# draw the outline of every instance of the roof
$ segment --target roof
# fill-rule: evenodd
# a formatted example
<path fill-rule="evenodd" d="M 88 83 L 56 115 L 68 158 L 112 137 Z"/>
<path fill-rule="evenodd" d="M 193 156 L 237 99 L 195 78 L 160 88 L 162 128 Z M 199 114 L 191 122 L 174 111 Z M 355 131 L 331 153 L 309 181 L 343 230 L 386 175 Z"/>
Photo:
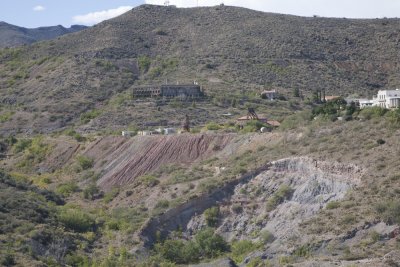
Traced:
<path fill-rule="evenodd" d="M 276 93 L 276 90 L 268 90 L 270 91 L 264 90 L 261 94 L 275 93 Z"/>
<path fill-rule="evenodd" d="M 253 119 L 247 116 L 244 116 L 237 119 L 239 121 L 248 121 L 253 120 Z M 258 116 L 258 120 L 263 121 L 267 121 L 267 118 L 262 116 Z"/>
<path fill-rule="evenodd" d="M 340 96 L 325 96 L 325 101 L 335 100 L 336 99 L 340 98 Z"/>

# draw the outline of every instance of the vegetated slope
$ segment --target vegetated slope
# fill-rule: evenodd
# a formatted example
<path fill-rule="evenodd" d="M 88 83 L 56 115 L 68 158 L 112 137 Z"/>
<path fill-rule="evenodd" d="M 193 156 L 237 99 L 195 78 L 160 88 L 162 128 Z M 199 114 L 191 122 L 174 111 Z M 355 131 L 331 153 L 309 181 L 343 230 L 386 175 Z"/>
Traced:
<path fill-rule="evenodd" d="M 149 173 L 156 170 L 163 165 L 174 164 L 190 164 L 197 160 L 207 159 L 223 149 L 235 136 L 227 134 L 223 135 L 202 135 L 157 136 L 153 137 L 138 137 L 128 140 L 124 138 L 107 137 L 102 139 L 97 142 L 85 152 L 86 156 L 95 159 L 95 169 L 102 170 L 102 176 L 98 183 L 101 188 L 110 190 L 113 186 L 122 186 L 132 184 L 136 177 Z"/>
<path fill-rule="evenodd" d="M 357 120 L 332 122 L 321 116 L 313 119 L 305 114 L 297 113 L 281 124 L 284 131 L 235 135 L 224 144 L 223 133 L 206 137 L 200 135 L 129 137 L 87 137 L 85 144 L 77 135 L 80 145 L 70 137 L 56 136 L 34 140 L 24 149 L 21 145 L 28 142 L 22 138 L 7 143 L 15 154 L 8 159 L 1 160 L 1 165 L 13 174 L 24 173 L 36 184 L 52 189 L 64 195 L 69 204 L 62 208 L 74 219 L 76 211 L 81 215 L 88 213 L 91 219 L 84 229 L 77 228 L 89 241 L 90 246 L 75 251 L 80 258 L 70 258 L 69 262 L 85 262 L 87 256 L 97 262 L 116 261 L 122 252 L 128 250 L 139 255 L 126 256 L 132 265 L 143 256 L 140 242 L 150 245 L 158 241 L 157 247 L 167 246 L 176 253 L 174 241 L 186 243 L 204 224 L 213 227 L 216 233 L 223 234 L 233 251 L 225 256 L 230 257 L 238 264 L 252 260 L 269 260 L 265 263 L 285 263 L 301 266 L 321 266 L 348 265 L 369 262 L 370 266 L 378 266 L 377 262 L 396 262 L 399 243 L 399 196 L 400 180 L 397 157 L 399 153 L 398 138 L 400 133 L 398 120 L 394 120 L 396 111 L 378 113 L 377 109 L 357 111 Z M 122 186 L 103 191 L 96 186 L 106 175 Z M 155 250 L 160 256 L 156 261 L 177 259 Z M 136 173 L 134 167 L 143 170 L 145 175 L 130 180 Z M 235 254 L 237 242 L 250 246 Z M 33 154 L 46 153 L 48 159 L 37 157 Z M 200 145 L 201 140 L 212 140 L 209 145 Z M 5 192 L 5 199 L 18 194 Z M 171 239 L 163 243 L 163 238 L 172 233 Z M 57 138 L 59 146 L 50 146 Z M 42 175 L 33 175 L 42 167 Z M 204 211 L 213 206 L 213 213 Z M 11 161 L 30 164 L 12 164 Z M 216 143 L 221 148 L 214 150 Z M 196 263 L 198 259 L 186 263 Z"/>
<path fill-rule="evenodd" d="M 355 189 L 360 185 L 363 170 L 357 166 L 342 164 L 337 162 L 319 161 L 304 157 L 294 157 L 275 161 L 251 175 L 246 175 L 237 181 L 216 189 L 212 192 L 193 199 L 160 215 L 159 217 L 149 221 L 140 234 L 146 246 L 150 246 L 160 236 L 165 238 L 166 233 L 175 231 L 177 227 L 184 232 L 184 236 L 191 236 L 210 225 L 210 217 L 202 213 L 208 208 L 219 207 L 214 219 L 214 226 L 217 232 L 229 241 L 240 240 L 250 240 L 270 243 L 262 258 L 274 258 L 279 255 L 294 251 L 300 244 L 308 244 L 314 237 L 303 232 L 301 223 L 313 217 L 330 202 L 342 200 L 348 191 Z M 333 237 L 328 235 L 324 241 L 330 242 Z M 343 235 L 334 239 L 341 240 Z M 267 234 L 268 233 L 268 240 L 264 240 Z"/>
<path fill-rule="evenodd" d="M 27 181 L 19 181 L 0 170 L 0 264 L 3 266 L 42 266 L 46 262 L 56 261 L 60 263 L 64 263 L 65 256 L 70 253 L 74 253 L 77 247 L 78 239 L 76 235 L 62 228 L 58 217 L 57 208 L 65 202 L 53 192 L 38 188 L 32 185 Z M 80 242 L 84 239 L 79 238 Z"/>
<path fill-rule="evenodd" d="M 376 89 L 397 87 L 399 80 L 398 56 L 400 19 L 359 20 L 324 18 L 307 18 L 259 12 L 237 7 L 222 6 L 182 9 L 171 7 L 143 5 L 121 16 L 101 23 L 84 31 L 61 37 L 56 40 L 35 44 L 30 47 L 14 50 L 2 50 L 0 54 L 0 92 L 2 103 L 14 107 L 24 105 L 26 112 L 49 113 L 58 128 L 70 123 L 84 111 L 108 100 L 117 93 L 128 90 L 133 84 L 172 81 L 186 82 L 198 80 L 210 94 L 229 94 L 259 91 L 265 87 L 277 87 L 285 91 L 299 87 L 305 94 L 316 89 L 326 89 L 328 94 L 346 94 L 357 93 L 371 96 Z M 140 112 L 138 108 L 131 106 L 130 111 L 134 113 Z"/>
<path fill-rule="evenodd" d="M 9 24 L 5 22 L 0 22 L 0 48 L 22 46 L 20 45 L 31 44 L 38 41 L 53 39 L 62 35 L 79 31 L 88 27 L 79 25 L 73 25 L 69 28 L 66 28 L 60 25 L 56 26 L 43 27 L 35 28 L 30 29 Z"/>

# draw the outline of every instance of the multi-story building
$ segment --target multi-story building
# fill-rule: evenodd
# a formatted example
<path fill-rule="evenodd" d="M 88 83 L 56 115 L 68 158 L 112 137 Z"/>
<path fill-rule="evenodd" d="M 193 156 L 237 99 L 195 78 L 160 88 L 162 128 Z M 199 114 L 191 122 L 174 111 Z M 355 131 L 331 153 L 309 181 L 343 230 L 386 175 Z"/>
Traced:
<path fill-rule="evenodd" d="M 399 108 L 400 106 L 400 89 L 395 89 L 397 90 L 379 90 L 377 95 L 373 97 L 373 106 L 378 106 L 384 108 Z"/>

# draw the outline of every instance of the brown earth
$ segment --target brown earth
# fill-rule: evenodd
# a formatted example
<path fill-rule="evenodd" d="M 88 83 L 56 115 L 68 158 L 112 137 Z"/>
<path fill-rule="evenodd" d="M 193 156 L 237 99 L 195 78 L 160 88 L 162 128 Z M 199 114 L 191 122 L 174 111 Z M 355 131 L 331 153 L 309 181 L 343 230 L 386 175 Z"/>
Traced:
<path fill-rule="evenodd" d="M 197 135 L 161 136 L 147 136 L 128 139 L 121 137 L 106 137 L 99 140 L 88 147 L 84 154 L 94 159 L 94 169 L 101 172 L 101 177 L 97 184 L 106 191 L 114 186 L 119 186 L 129 184 L 133 182 L 135 178 L 156 170 L 163 165 L 175 163 L 184 164 L 190 164 L 197 160 L 203 160 L 209 158 L 217 152 L 221 150 L 232 140 L 235 135 L 231 134 L 216 135 L 212 134 L 201 134 Z"/>

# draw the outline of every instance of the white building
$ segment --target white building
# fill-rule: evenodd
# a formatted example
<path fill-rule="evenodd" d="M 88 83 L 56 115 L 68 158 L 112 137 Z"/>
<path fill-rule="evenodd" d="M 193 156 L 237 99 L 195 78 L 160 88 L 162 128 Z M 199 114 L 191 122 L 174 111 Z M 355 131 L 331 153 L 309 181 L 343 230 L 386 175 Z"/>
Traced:
<path fill-rule="evenodd" d="M 361 109 L 366 107 L 370 107 L 374 105 L 374 100 L 362 99 L 361 101 L 361 98 L 358 102 Z"/>
<path fill-rule="evenodd" d="M 135 132 L 131 131 L 122 131 L 122 136 L 126 137 L 130 137 L 135 135 Z"/>
<path fill-rule="evenodd" d="M 176 134 L 176 130 L 173 128 L 159 128 L 155 130 L 156 132 L 160 134 L 169 135 Z"/>
<path fill-rule="evenodd" d="M 167 135 L 176 134 L 176 130 L 173 128 L 165 128 L 164 130 L 164 134 Z"/>
<path fill-rule="evenodd" d="M 400 106 L 400 89 L 395 89 L 397 90 L 379 90 L 377 96 L 373 97 L 373 106 L 378 106 L 384 108 L 399 108 Z"/>

